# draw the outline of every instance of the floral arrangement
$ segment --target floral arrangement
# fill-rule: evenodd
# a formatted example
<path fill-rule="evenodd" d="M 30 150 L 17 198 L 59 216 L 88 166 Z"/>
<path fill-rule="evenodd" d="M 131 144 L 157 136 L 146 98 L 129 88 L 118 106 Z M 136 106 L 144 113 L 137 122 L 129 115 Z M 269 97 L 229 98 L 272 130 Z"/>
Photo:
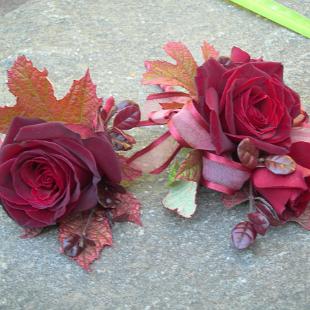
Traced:
<path fill-rule="evenodd" d="M 168 169 L 168 178 L 169 192 L 163 201 L 164 206 L 189 219 L 194 214 L 196 207 L 195 202 L 198 184 L 223 194 L 223 204 L 227 209 L 249 200 L 250 211 L 247 215 L 247 220 L 236 225 L 232 231 L 232 242 L 237 249 L 245 249 L 254 242 L 258 234 L 264 235 L 270 226 L 282 225 L 289 221 L 295 221 L 310 231 L 310 158 L 307 154 L 310 150 L 310 128 L 307 114 L 302 108 L 298 94 L 283 82 L 283 66 L 280 62 L 266 61 L 261 58 L 253 58 L 246 52 L 236 47 L 232 48 L 230 57 L 223 57 L 206 41 L 201 47 L 204 63 L 199 67 L 190 52 L 182 43 L 170 42 L 163 49 L 175 60 L 175 64 L 158 60 L 145 62 L 146 71 L 143 77 L 143 84 L 160 85 L 162 92 L 149 95 L 144 108 L 149 111 L 147 119 L 140 122 L 139 126 L 167 125 L 167 131 L 145 148 L 135 153 L 128 161 L 132 168 L 148 173 L 156 174 Z"/>
<path fill-rule="evenodd" d="M 200 67 L 186 46 L 177 42 L 170 42 L 164 46 L 166 53 L 175 60 L 175 64 L 164 61 L 146 61 L 143 83 L 160 86 L 162 91 L 149 95 L 143 108 L 148 119 L 142 119 L 139 105 L 129 99 L 116 104 L 113 96 L 103 100 L 97 97 L 96 90 L 88 71 L 80 80 L 74 81 L 67 95 L 59 100 L 55 97 L 52 85 L 47 77 L 47 70 L 40 71 L 24 56 L 18 57 L 8 74 L 8 88 L 16 98 L 16 105 L 0 107 L 0 130 L 5 136 L 0 148 L 0 201 L 7 214 L 24 229 L 21 238 L 32 238 L 42 233 L 48 227 L 57 225 L 62 253 L 68 256 L 86 270 L 90 271 L 90 264 L 99 257 L 103 248 L 112 245 L 112 229 L 114 222 L 132 222 L 141 226 L 140 203 L 124 186 L 144 173 L 157 174 L 167 170 L 169 191 L 163 202 L 164 206 L 186 218 L 191 218 L 196 209 L 196 198 L 198 187 L 202 186 L 221 193 L 224 206 L 230 208 L 248 201 L 250 209 L 246 220 L 236 225 L 232 230 L 232 242 L 237 249 L 245 249 L 255 241 L 257 234 L 264 235 L 271 226 L 278 226 L 294 220 L 310 231 L 310 160 L 307 155 L 310 150 L 310 127 L 307 114 L 301 107 L 299 95 L 283 82 L 283 67 L 281 63 L 251 57 L 248 53 L 236 47 L 232 48 L 230 57 L 220 56 L 213 46 L 205 42 L 201 46 L 204 62 Z M 136 141 L 127 131 L 134 127 L 164 125 L 166 132 L 127 159 L 122 153 L 131 149 Z"/>
<path fill-rule="evenodd" d="M 99 257 L 101 251 L 104 247 L 112 245 L 112 227 L 114 222 L 128 221 L 141 225 L 139 201 L 121 185 L 121 181 L 129 181 L 139 176 L 139 172 L 126 165 L 126 158 L 115 151 L 129 151 L 135 142 L 134 138 L 125 132 L 138 124 L 140 120 L 140 111 L 138 105 L 130 100 L 116 104 L 112 96 L 104 102 L 96 94 L 96 88 L 91 79 L 88 71 L 80 80 L 74 82 L 68 94 L 60 100 L 55 99 L 53 88 L 47 77 L 47 70 L 39 71 L 26 57 L 20 56 L 8 72 L 8 88 L 16 98 L 16 104 L 12 107 L 6 106 L 0 108 L 0 132 L 6 134 L 0 149 L 0 199 L 4 209 L 11 218 L 24 228 L 23 239 L 37 236 L 47 227 L 57 225 L 62 252 L 74 260 L 84 269 L 90 270 L 90 264 Z"/>

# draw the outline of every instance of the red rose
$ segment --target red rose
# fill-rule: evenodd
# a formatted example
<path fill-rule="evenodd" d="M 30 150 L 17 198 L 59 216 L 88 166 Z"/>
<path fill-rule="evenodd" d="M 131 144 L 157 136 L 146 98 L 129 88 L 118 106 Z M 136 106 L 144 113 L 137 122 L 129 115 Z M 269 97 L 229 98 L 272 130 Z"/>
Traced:
<path fill-rule="evenodd" d="M 60 123 L 17 117 L 12 122 L 6 137 L 0 149 L 0 196 L 2 204 L 9 215 L 20 225 L 30 227 L 43 227 L 55 224 L 71 212 L 87 210 L 96 206 L 98 198 L 97 185 L 100 180 L 114 183 L 118 183 L 121 178 L 119 163 L 112 148 L 111 144 L 103 133 L 86 139 L 81 139 L 80 135 L 70 130 Z"/>
<path fill-rule="evenodd" d="M 287 153 L 291 143 L 290 135 L 293 119 L 301 113 L 299 96 L 283 83 L 283 67 L 281 63 L 251 59 L 247 53 L 237 48 L 233 48 L 231 58 L 227 60 L 221 57 L 218 61 L 211 59 L 198 68 L 196 79 L 198 94 L 197 108 L 209 124 L 211 138 L 218 154 L 234 149 L 236 143 L 247 137 L 251 139 L 259 149 L 274 154 L 282 154 Z"/>

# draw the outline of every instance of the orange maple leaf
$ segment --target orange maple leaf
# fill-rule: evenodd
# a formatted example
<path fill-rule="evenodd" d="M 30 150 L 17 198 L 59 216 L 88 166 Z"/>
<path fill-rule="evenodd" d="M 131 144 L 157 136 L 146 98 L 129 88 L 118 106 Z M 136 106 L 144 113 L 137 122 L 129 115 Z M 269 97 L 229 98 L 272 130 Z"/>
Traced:
<path fill-rule="evenodd" d="M 10 70 L 8 70 L 8 84 L 10 92 L 16 97 L 16 104 L 11 107 L 8 106 L 0 107 L 0 132 L 5 133 L 14 117 L 19 116 L 40 118 L 46 121 L 58 121 L 73 124 L 79 124 L 91 128 L 97 112 L 102 103 L 102 99 L 97 97 L 96 92 L 96 87 L 92 82 L 88 69 L 84 77 L 77 81 L 74 81 L 68 94 L 62 100 L 57 100 L 55 96 L 53 87 L 47 77 L 48 73 L 46 69 L 40 71 L 33 66 L 32 62 L 24 56 L 19 56 Z"/>
<path fill-rule="evenodd" d="M 168 55 L 172 57 L 176 61 L 176 65 L 165 61 L 147 61 L 146 64 L 147 68 L 147 72 L 143 76 L 142 82 L 145 84 L 160 84 L 172 86 L 180 86 L 188 90 L 191 95 L 195 96 L 196 94 L 195 77 L 197 68 L 197 64 L 193 57 L 191 53 L 185 45 L 179 42 L 168 42 L 164 47 L 164 49 Z"/>

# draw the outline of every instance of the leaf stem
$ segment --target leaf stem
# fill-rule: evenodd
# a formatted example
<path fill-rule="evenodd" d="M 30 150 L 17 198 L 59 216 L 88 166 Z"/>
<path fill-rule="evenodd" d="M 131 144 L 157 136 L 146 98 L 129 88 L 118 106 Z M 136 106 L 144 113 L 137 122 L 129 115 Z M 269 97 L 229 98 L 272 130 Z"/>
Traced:
<path fill-rule="evenodd" d="M 254 202 L 255 200 L 253 194 L 253 186 L 251 181 L 249 181 L 249 206 L 250 212 L 253 212 L 254 210 Z"/>
<path fill-rule="evenodd" d="M 95 208 L 94 208 L 91 210 L 86 223 L 82 231 L 82 237 L 86 237 L 87 228 L 89 227 L 91 220 L 95 211 Z"/>

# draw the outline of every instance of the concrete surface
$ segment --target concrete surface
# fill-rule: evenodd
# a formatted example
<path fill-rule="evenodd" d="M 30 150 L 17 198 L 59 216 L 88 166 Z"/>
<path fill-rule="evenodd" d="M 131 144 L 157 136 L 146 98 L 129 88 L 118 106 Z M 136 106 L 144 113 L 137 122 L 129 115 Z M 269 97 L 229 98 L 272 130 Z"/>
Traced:
<path fill-rule="evenodd" d="M 128 224 L 116 224 L 114 231 L 114 247 L 104 251 L 102 258 L 93 265 L 94 272 L 88 274 L 59 253 L 55 230 L 32 240 L 22 240 L 18 238 L 20 229 L 0 210 L 0 310 L 99 309 L 190 309 L 305 310 L 310 309 L 310 233 L 293 224 L 271 230 L 264 238 L 259 238 L 255 246 L 244 252 L 239 252 L 231 247 L 229 237 L 231 228 L 245 217 L 246 207 L 228 211 L 223 209 L 218 195 L 202 190 L 199 196 L 199 209 L 192 220 L 183 220 L 163 209 L 159 203 L 166 191 L 163 176 L 147 176 L 132 186 L 132 190 L 143 202 L 143 228 Z M 143 71 L 143 60 L 163 58 L 162 45 L 169 40 L 177 40 L 185 42 L 200 61 L 199 46 L 206 38 L 224 54 L 228 54 L 231 45 L 240 46 L 256 56 L 264 55 L 265 59 L 282 61 L 285 66 L 285 76 L 287 83 L 301 95 L 304 104 L 309 108 L 310 97 L 309 88 L 309 40 L 229 3 L 221 0 L 196 1 L 156 0 L 152 1 L 134 0 L 127 1 L 89 0 L 29 1 L 18 7 L 18 1 L 9 2 L 1 0 L 0 19 L 0 102 L 4 104 L 13 103 L 13 98 L 6 89 L 6 72 L 18 54 L 25 54 L 40 68 L 47 66 L 58 96 L 63 96 L 73 80 L 81 77 L 88 66 L 91 70 L 92 78 L 98 86 L 98 94 L 102 96 L 114 95 L 119 99 L 130 98 L 141 103 L 151 88 L 140 86 L 139 81 Z M 310 17 L 310 1 L 287 1 L 282 2 Z M 160 129 L 147 131 L 137 130 L 136 135 L 142 144 L 158 134 Z"/>

